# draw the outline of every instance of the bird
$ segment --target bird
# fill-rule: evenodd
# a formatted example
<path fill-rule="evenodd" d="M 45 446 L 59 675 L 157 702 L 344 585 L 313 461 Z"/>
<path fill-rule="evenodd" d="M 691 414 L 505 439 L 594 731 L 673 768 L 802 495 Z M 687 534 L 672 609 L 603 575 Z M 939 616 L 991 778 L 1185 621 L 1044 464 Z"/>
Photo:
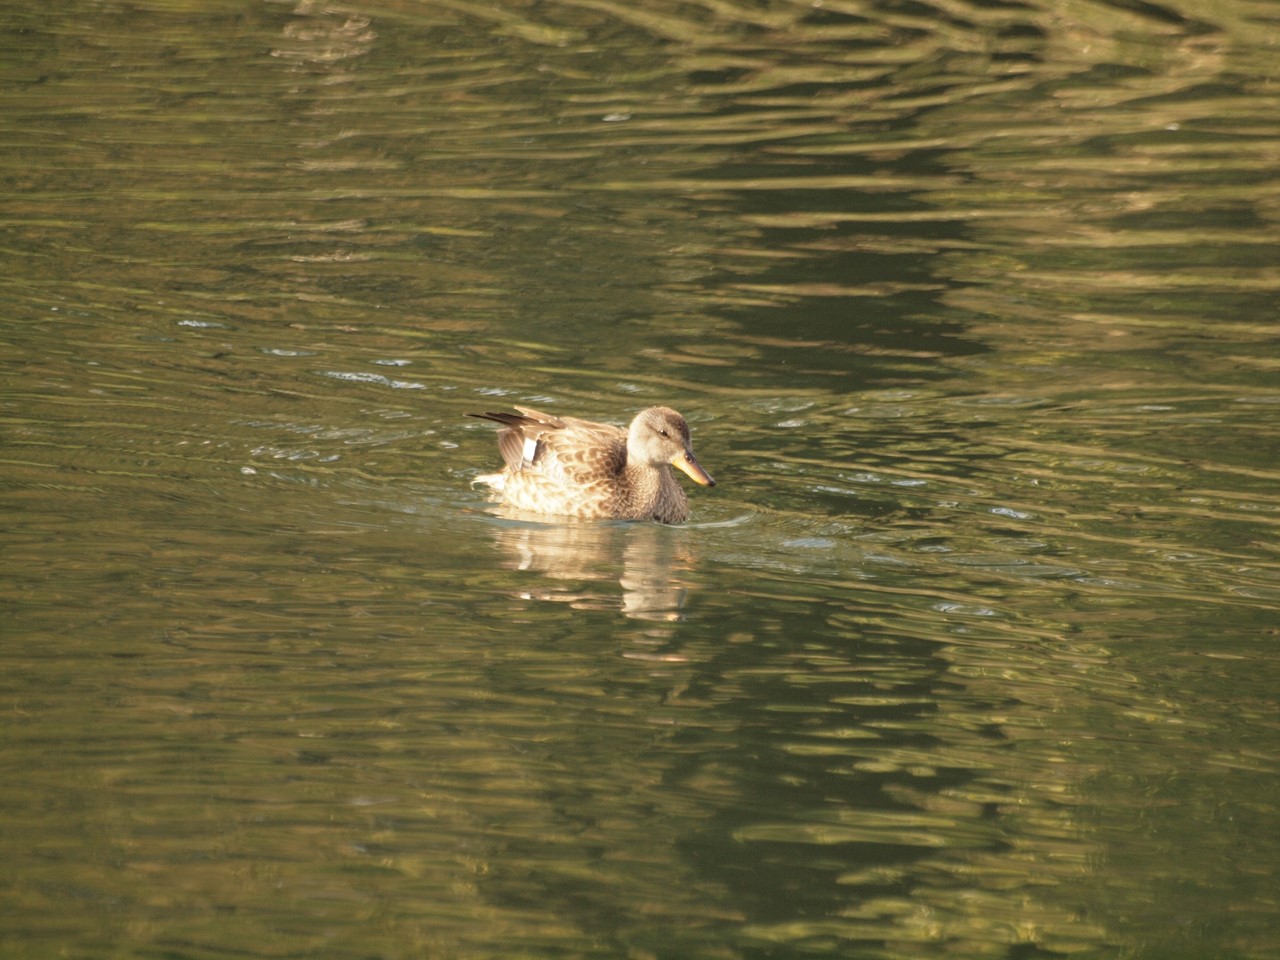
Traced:
<path fill-rule="evenodd" d="M 651 520 L 666 524 L 684 523 L 689 513 L 687 496 L 669 468 L 674 465 L 701 486 L 714 487 L 716 482 L 694 456 L 687 422 L 677 411 L 663 405 L 647 408 L 636 415 L 626 430 L 610 424 L 549 414 L 516 405 L 515 412 L 480 412 L 466 415 L 502 424 L 497 440 L 506 467 L 496 473 L 477 475 L 471 483 L 486 485 L 508 505 L 527 512 L 584 519 Z"/>

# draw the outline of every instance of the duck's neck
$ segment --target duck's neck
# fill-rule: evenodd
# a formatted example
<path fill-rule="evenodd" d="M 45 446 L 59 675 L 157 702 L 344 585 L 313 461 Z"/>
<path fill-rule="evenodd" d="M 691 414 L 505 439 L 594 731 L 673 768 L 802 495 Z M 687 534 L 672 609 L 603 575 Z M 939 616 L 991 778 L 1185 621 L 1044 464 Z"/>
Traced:
<path fill-rule="evenodd" d="M 661 489 L 667 482 L 675 482 L 668 465 L 664 464 L 654 465 L 646 464 L 629 455 L 624 468 L 624 474 L 628 487 L 638 492 Z"/>
<path fill-rule="evenodd" d="M 633 519 L 651 519 L 666 523 L 679 522 L 687 516 L 687 497 L 682 487 L 675 478 L 669 464 L 639 465 L 629 461 L 625 470 L 627 497 L 627 511 Z"/>

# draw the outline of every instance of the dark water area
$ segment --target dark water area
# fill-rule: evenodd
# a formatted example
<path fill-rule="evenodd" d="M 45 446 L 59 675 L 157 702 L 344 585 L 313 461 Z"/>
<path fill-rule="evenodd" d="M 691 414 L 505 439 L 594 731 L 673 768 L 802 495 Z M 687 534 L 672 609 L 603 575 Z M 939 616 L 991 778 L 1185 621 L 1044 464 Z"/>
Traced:
<path fill-rule="evenodd" d="M 0 723 L 0 955 L 7 957 L 637 958 L 1280 957 L 1279 772 L 1280 386 L 1280 9 L 1273 3 L 511 2 L 88 2 L 0 9 Z M 518 404 L 618 423 L 653 403 L 680 409 L 717 487 L 692 489 L 688 525 L 559 522 L 510 515 L 470 483 L 500 464 L 493 426 L 463 415 Z"/>

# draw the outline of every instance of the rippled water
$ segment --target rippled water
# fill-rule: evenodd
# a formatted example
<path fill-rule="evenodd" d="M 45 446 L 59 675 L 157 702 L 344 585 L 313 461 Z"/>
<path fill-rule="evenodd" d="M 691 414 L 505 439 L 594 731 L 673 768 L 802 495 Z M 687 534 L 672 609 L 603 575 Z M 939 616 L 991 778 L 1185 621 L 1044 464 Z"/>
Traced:
<path fill-rule="evenodd" d="M 1278 957 L 1276 627 L 1280 601 L 1276 316 L 1280 279 L 1280 23 L 1274 3 L 573 3 L 82 2 L 0 10 L 0 235 L 7 261 L 0 283 L 0 744 L 0 954 L 17 957 L 806 957 Z M 521 403 L 618 422 L 658 401 L 681 409 L 717 488 L 693 490 L 690 525 L 539 523 L 502 514 L 468 483 L 499 462 L 492 427 L 462 414 Z"/>

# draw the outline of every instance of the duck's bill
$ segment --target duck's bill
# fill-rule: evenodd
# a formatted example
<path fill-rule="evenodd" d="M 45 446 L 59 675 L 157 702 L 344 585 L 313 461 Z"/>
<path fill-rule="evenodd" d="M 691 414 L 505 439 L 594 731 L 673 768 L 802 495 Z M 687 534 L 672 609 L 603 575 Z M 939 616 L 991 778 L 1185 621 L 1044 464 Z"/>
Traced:
<path fill-rule="evenodd" d="M 716 481 L 700 465 L 692 453 L 687 452 L 678 456 L 672 461 L 672 465 L 683 472 L 700 485 L 711 487 L 716 485 Z"/>

